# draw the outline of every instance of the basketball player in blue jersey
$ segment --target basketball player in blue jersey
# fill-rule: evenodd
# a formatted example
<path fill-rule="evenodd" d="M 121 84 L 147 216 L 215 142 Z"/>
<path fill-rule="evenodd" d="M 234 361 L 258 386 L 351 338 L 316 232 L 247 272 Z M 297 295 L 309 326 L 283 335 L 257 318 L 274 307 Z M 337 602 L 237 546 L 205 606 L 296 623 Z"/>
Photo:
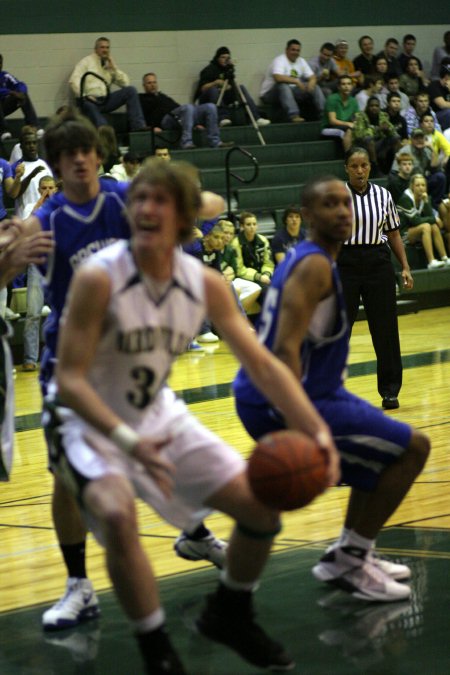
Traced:
<path fill-rule="evenodd" d="M 259 327 L 259 338 L 273 353 L 286 363 L 331 429 L 341 460 L 342 481 L 352 487 L 345 523 L 339 540 L 331 546 L 313 570 L 315 578 L 335 585 L 362 599 L 372 601 L 397 601 L 410 597 L 410 587 L 398 582 L 410 578 L 410 568 L 377 557 L 374 552 L 375 539 L 380 529 L 399 505 L 425 464 L 429 451 L 429 441 L 422 433 L 388 417 L 364 401 L 346 391 L 343 386 L 348 350 L 349 329 L 336 261 L 341 245 L 350 235 L 352 224 L 351 198 L 345 184 L 333 177 L 321 177 L 312 181 L 304 190 L 302 216 L 310 226 L 310 238 L 289 251 L 286 258 L 276 270 L 263 307 Z M 240 369 L 234 383 L 237 411 L 249 434 L 256 439 L 269 432 L 285 428 L 283 416 L 252 383 L 245 369 Z"/>
<path fill-rule="evenodd" d="M 236 520 L 219 585 L 196 624 L 203 635 L 232 648 L 253 665 L 270 670 L 291 670 L 295 665 L 282 646 L 270 638 L 254 621 L 251 598 L 279 525 L 279 515 L 258 502 L 250 490 L 243 458 L 196 420 L 165 383 L 172 363 L 183 351 L 208 314 L 260 389 L 285 417 L 287 424 L 317 438 L 329 455 L 329 482 L 337 480 L 337 453 L 327 428 L 290 371 L 257 341 L 220 274 L 180 250 L 180 244 L 190 238 L 201 198 L 193 166 L 151 159 L 132 182 L 128 196 L 128 214 L 132 231 L 131 243 L 119 242 L 97 254 L 75 272 L 59 337 L 56 385 L 49 386 L 47 429 L 52 443 L 51 459 L 54 470 L 80 500 L 84 514 L 98 540 L 105 546 L 107 566 L 120 602 L 133 627 L 149 674 L 180 675 L 185 672 L 168 638 L 153 571 L 139 540 L 134 499 L 138 495 L 168 522 L 180 528 L 199 522 L 206 509 L 222 510 Z"/>
<path fill-rule="evenodd" d="M 63 180 L 63 190 L 52 197 L 26 221 L 27 232 L 53 232 L 55 249 L 45 265 L 39 267 L 45 278 L 46 303 L 53 309 L 45 325 L 45 346 L 42 357 L 40 379 L 44 396 L 54 369 L 59 325 L 68 287 L 75 269 L 92 254 L 119 239 L 130 238 L 129 226 L 124 213 L 127 184 L 99 178 L 97 174 L 102 157 L 102 147 L 96 130 L 85 118 L 69 110 L 54 120 L 46 130 L 44 140 L 47 159 L 54 173 Z M 43 614 L 43 626 L 47 631 L 72 627 L 83 621 L 97 617 L 99 613 L 98 602 L 91 583 L 86 574 L 85 547 L 86 529 L 76 502 L 61 483 L 55 476 L 52 506 L 52 513 L 56 532 L 68 573 L 67 588 L 63 598 Z M 192 560 L 206 559 L 221 567 L 225 556 L 225 543 L 217 539 L 202 523 L 195 530 L 183 534 L 182 550 L 177 550 L 178 554 Z M 207 208 L 215 210 L 214 195 L 208 193 Z"/>

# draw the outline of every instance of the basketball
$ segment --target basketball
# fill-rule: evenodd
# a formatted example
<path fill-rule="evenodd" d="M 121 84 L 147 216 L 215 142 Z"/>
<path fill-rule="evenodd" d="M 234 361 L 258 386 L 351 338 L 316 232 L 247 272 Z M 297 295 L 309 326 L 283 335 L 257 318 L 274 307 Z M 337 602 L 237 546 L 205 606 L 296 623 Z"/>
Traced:
<path fill-rule="evenodd" d="M 295 510 L 308 504 L 317 496 L 323 492 L 327 486 L 327 474 L 328 464 L 326 454 L 313 439 L 299 432 L 286 430 L 268 434 L 261 438 L 257 444 L 248 462 L 247 472 L 251 488 L 258 500 L 268 507 L 283 511 Z"/>

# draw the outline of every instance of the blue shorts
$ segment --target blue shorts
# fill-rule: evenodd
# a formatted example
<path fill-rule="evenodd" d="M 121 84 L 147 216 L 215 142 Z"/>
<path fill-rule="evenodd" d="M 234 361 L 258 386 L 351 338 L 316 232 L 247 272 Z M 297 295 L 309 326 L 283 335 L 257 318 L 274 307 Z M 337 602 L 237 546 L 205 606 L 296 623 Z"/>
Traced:
<path fill-rule="evenodd" d="M 356 488 L 366 491 L 375 490 L 382 471 L 401 457 L 410 443 L 412 430 L 409 425 L 392 419 L 370 404 L 345 390 L 340 388 L 326 398 L 314 400 L 314 405 L 331 429 L 335 443 L 341 457 L 342 482 Z M 268 405 L 254 406 L 236 400 L 236 408 L 239 416 L 248 433 L 256 440 L 265 434 L 286 428 L 284 420 L 276 410 Z"/>

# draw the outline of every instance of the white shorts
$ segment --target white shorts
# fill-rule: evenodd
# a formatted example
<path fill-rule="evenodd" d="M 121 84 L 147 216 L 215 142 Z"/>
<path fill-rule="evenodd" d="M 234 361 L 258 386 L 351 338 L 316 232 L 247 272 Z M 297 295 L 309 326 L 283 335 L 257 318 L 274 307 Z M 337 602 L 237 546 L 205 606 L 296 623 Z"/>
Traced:
<path fill-rule="evenodd" d="M 63 479 L 70 490 L 80 497 L 82 488 L 88 482 L 111 474 L 126 476 L 134 488 L 136 495 L 152 507 L 165 521 L 183 530 L 192 531 L 212 510 L 203 505 L 208 498 L 245 470 L 245 461 L 237 452 L 199 422 L 187 409 L 183 401 L 177 399 L 170 389 L 165 388 L 148 411 L 136 431 L 155 440 L 168 439 L 160 455 L 174 464 L 176 469 L 174 490 L 170 498 L 165 497 L 140 464 L 127 455 L 102 435 L 87 425 L 71 411 L 66 408 L 57 408 L 58 417 L 62 423 L 58 425 L 59 454 L 52 449 L 52 467 Z M 96 524 L 88 517 L 89 524 L 97 538 L 99 533 Z"/>

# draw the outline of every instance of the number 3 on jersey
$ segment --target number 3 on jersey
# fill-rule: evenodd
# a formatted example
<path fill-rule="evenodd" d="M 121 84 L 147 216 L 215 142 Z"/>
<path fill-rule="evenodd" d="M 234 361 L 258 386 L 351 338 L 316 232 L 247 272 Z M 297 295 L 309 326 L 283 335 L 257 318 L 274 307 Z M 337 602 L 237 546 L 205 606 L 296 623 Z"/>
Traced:
<path fill-rule="evenodd" d="M 127 401 L 136 408 L 142 409 L 151 403 L 153 396 L 152 387 L 155 380 L 155 374 L 153 370 L 143 366 L 137 366 L 130 371 L 130 375 L 135 382 L 134 389 L 133 391 L 128 391 L 126 394 Z"/>

